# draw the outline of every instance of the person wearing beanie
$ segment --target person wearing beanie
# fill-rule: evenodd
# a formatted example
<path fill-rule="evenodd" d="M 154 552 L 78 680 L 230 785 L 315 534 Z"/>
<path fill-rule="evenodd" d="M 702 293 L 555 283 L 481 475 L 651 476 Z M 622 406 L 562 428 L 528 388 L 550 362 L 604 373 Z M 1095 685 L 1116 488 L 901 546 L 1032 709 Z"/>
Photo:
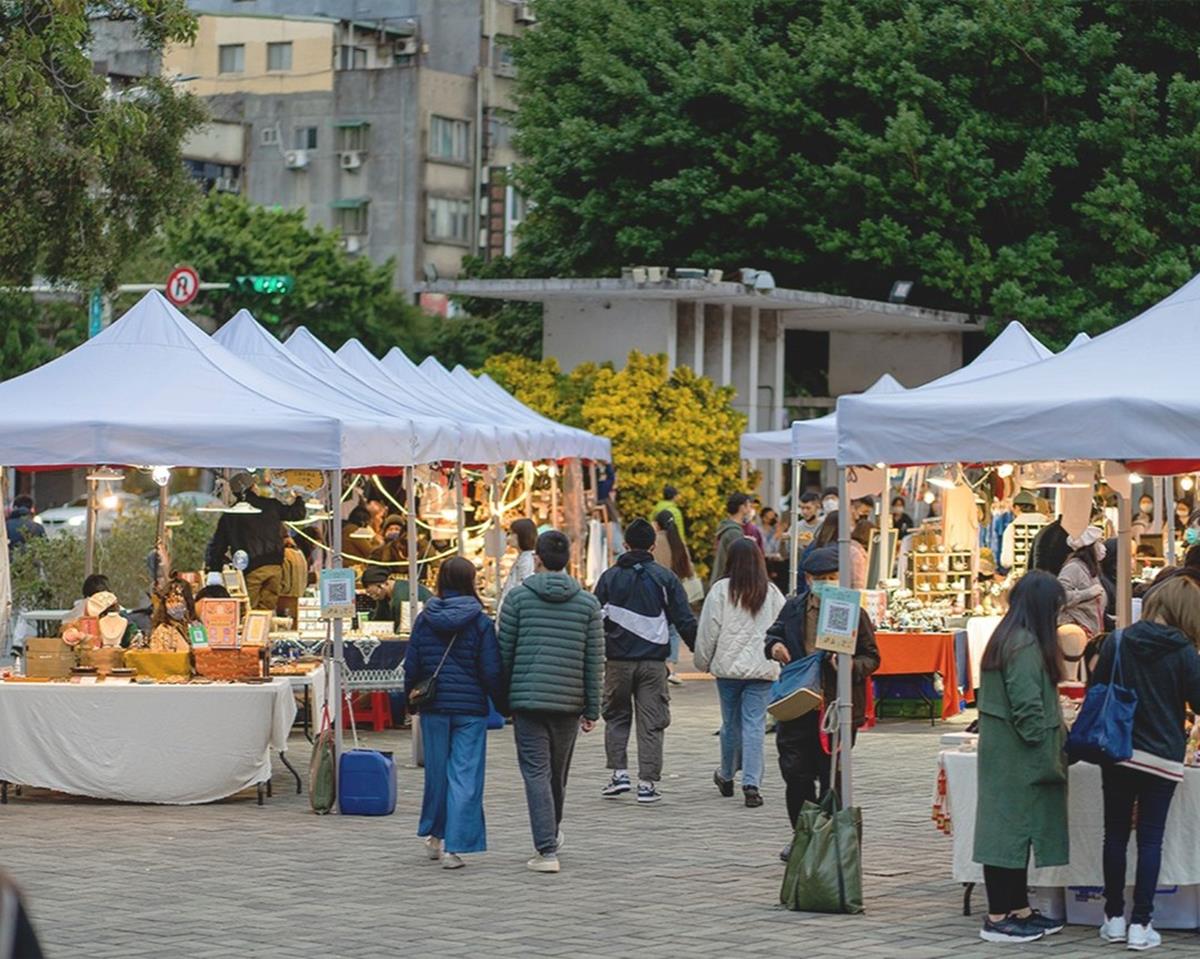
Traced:
<path fill-rule="evenodd" d="M 776 620 L 767 631 L 764 650 L 766 657 L 783 665 L 814 653 L 821 598 L 813 587 L 817 583 L 838 584 L 839 564 L 838 546 L 828 545 L 811 550 L 803 564 L 804 582 L 796 595 L 788 599 Z M 786 785 L 786 804 L 793 831 L 803 802 L 814 802 L 829 789 L 832 772 L 831 763 L 820 742 L 820 709 L 798 718 L 777 723 L 776 736 L 780 770 Z M 855 732 L 866 722 L 866 679 L 880 667 L 880 657 L 872 624 L 864 609 L 860 610 L 855 651 L 852 658 L 853 724 Z M 823 695 L 827 703 L 837 698 L 837 672 L 831 655 L 824 662 L 822 672 Z M 780 855 L 787 860 L 791 848 L 790 843 Z"/>
<path fill-rule="evenodd" d="M 638 752 L 637 802 L 648 805 L 662 799 L 655 785 L 661 778 L 664 731 L 670 722 L 667 662 L 670 648 L 670 626 L 676 628 L 689 649 L 693 649 L 698 625 L 689 605 L 685 589 L 677 575 L 654 560 L 655 529 L 648 521 L 638 518 L 626 528 L 624 538 L 627 549 L 610 569 L 602 574 L 594 590 L 604 616 L 606 662 L 602 714 L 605 721 L 606 757 L 613 776 L 601 791 L 604 798 L 617 798 L 633 790 L 628 770 L 627 748 L 631 729 L 636 717 Z"/>
<path fill-rule="evenodd" d="M 405 518 L 398 514 L 388 514 L 383 522 L 381 527 L 384 543 L 371 552 L 371 560 L 381 564 L 396 564 L 381 566 L 388 574 L 400 572 L 399 565 L 405 561 L 407 555 L 404 542 Z"/>

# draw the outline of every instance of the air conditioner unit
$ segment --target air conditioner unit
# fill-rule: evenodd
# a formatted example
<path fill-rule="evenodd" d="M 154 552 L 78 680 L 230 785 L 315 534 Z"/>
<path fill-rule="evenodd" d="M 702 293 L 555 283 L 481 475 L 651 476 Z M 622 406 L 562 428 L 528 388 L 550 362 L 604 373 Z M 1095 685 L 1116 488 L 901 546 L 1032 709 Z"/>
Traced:
<path fill-rule="evenodd" d="M 309 164 L 308 152 L 305 150 L 291 150 L 284 153 L 285 165 L 288 169 L 306 169 Z"/>
<path fill-rule="evenodd" d="M 357 150 L 348 150 L 340 152 L 340 165 L 342 170 L 357 170 L 362 166 L 363 160 L 362 152 Z"/>
<path fill-rule="evenodd" d="M 358 253 L 361 249 L 361 237 L 354 235 L 344 236 L 342 243 L 344 250 L 348 253 Z"/>
<path fill-rule="evenodd" d="M 234 193 L 240 193 L 240 182 L 237 178 L 231 177 L 218 177 L 214 179 L 214 189 L 219 192 Z"/>
<path fill-rule="evenodd" d="M 516 22 L 521 24 L 530 25 L 537 23 L 537 18 L 534 12 L 532 3 L 518 3 L 515 16 Z"/>
<path fill-rule="evenodd" d="M 510 62 L 499 61 L 494 64 L 493 71 L 497 77 L 514 78 L 518 75 L 516 65 Z"/>
<path fill-rule="evenodd" d="M 394 52 L 395 56 L 415 56 L 419 51 L 419 39 L 415 36 L 406 37 L 396 40 Z"/>

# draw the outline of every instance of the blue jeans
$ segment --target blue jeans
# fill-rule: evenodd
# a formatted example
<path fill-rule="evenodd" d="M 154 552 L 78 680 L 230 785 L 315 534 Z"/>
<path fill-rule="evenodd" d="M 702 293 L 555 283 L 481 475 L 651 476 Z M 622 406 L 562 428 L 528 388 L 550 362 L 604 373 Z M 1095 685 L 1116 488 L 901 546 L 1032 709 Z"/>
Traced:
<path fill-rule="evenodd" d="M 739 767 L 743 773 L 743 786 L 759 786 L 763 777 L 764 760 L 765 719 L 772 683 L 765 680 L 748 680 L 717 678 L 717 684 L 722 716 L 722 724 L 720 737 L 721 755 L 720 776 L 731 781 Z"/>
<path fill-rule="evenodd" d="M 424 752 L 425 768 L 423 801 L 417 835 L 442 838 L 447 853 L 473 853 L 487 850 L 483 802 L 486 756 L 487 716 L 422 713 L 420 723 Z"/>
<path fill-rule="evenodd" d="M 669 628 L 669 654 L 666 661 L 673 664 L 679 662 L 681 637 L 677 629 L 672 624 Z"/>
<path fill-rule="evenodd" d="M 1103 869 L 1105 882 L 1106 917 L 1124 916 L 1127 854 L 1135 803 L 1137 810 L 1137 862 L 1131 923 L 1145 925 L 1151 920 L 1155 890 L 1160 872 L 1165 825 L 1176 783 L 1158 776 L 1120 766 L 1104 766 L 1102 770 L 1104 813 Z"/>

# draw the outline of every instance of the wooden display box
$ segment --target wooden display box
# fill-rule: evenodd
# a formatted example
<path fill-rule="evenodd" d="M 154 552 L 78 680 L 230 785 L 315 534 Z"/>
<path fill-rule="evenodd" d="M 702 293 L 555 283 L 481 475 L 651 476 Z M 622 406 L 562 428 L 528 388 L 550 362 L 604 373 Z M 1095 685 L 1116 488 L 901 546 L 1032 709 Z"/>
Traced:
<path fill-rule="evenodd" d="M 196 648 L 193 653 L 197 675 L 216 680 L 232 680 L 244 677 L 264 675 L 263 654 L 267 647 L 245 647 L 237 649 L 223 648 L 212 649 Z"/>
<path fill-rule="evenodd" d="M 138 677 L 161 679 L 177 676 L 187 678 L 191 675 L 191 654 L 187 652 L 171 652 L 131 649 L 126 651 L 125 658 L 126 666 L 135 670 Z"/>
<path fill-rule="evenodd" d="M 99 676 L 106 676 L 114 669 L 125 667 L 125 650 L 118 648 L 101 648 L 99 649 L 83 649 L 80 653 L 80 665 L 95 667 Z"/>
<path fill-rule="evenodd" d="M 28 638 L 25 642 L 25 657 L 24 672 L 27 677 L 59 679 L 69 677 L 72 669 L 76 666 L 76 651 L 59 637 L 50 638 Z"/>

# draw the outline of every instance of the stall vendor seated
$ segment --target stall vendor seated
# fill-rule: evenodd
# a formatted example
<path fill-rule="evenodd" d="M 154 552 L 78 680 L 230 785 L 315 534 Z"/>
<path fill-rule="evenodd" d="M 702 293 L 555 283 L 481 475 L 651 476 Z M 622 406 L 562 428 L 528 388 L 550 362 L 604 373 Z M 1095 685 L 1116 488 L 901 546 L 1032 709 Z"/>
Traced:
<path fill-rule="evenodd" d="M 141 637 L 138 627 L 126 617 L 110 587 L 107 578 L 101 574 L 92 574 L 85 579 L 82 587 L 83 598 L 76 601 L 70 613 L 64 619 L 64 625 L 70 625 L 85 617 L 97 619 L 99 625 L 102 644 L 106 646 L 127 648 Z"/>
<path fill-rule="evenodd" d="M 364 570 L 361 581 L 364 593 L 376 604 L 367 617 L 370 621 L 391 621 L 395 630 L 399 632 L 401 610 L 408 597 L 408 581 L 403 579 L 389 581 L 389 572 L 384 568 L 373 566 Z M 418 598 L 423 603 L 432 597 L 432 593 L 422 584 L 418 590 Z"/>
<path fill-rule="evenodd" d="M 172 579 L 161 593 L 154 595 L 153 629 L 148 644 L 149 650 L 157 652 L 186 652 L 190 650 L 189 626 L 198 620 L 190 585 L 182 579 Z"/>

